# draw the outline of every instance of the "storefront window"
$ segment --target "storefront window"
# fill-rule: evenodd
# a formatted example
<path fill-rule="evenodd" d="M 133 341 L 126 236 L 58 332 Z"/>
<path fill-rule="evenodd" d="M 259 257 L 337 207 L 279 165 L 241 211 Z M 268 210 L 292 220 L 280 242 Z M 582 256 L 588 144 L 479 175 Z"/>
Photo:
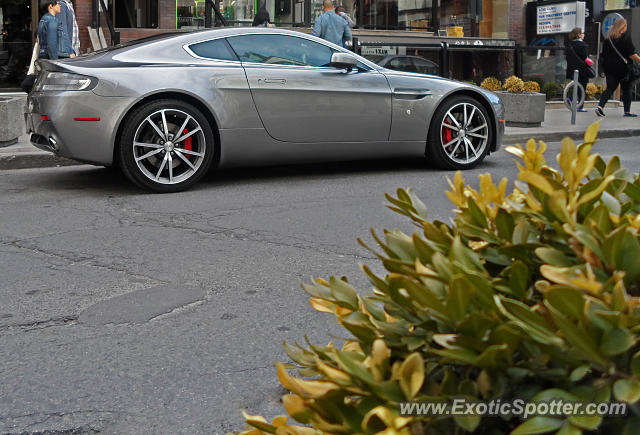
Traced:
<path fill-rule="evenodd" d="M 2 35 L 0 41 L 0 86 L 6 90 L 8 88 L 19 89 L 20 82 L 24 79 L 32 53 L 31 32 L 31 16 L 30 2 L 25 1 L 21 2 L 2 1 L 0 4 L 0 21 L 2 24 Z"/>
<path fill-rule="evenodd" d="M 220 10 L 222 14 L 231 24 L 242 25 L 251 25 L 256 12 L 259 7 L 257 0 L 223 0 L 220 4 Z M 268 1 L 267 3 L 267 9 L 269 12 L 271 17 L 273 17 L 272 11 L 269 7 Z"/>
<path fill-rule="evenodd" d="M 421 30 L 425 31 L 430 27 L 432 14 L 432 0 L 348 0 L 343 2 L 337 2 L 345 7 L 345 11 L 357 21 L 357 25 L 361 28 L 383 30 L 387 29 L 392 30 L 398 29 L 417 30 Z M 312 8 L 312 17 L 319 15 L 322 11 L 322 0 L 311 0 L 314 2 Z"/>
<path fill-rule="evenodd" d="M 204 0 L 177 0 L 176 8 L 177 28 L 182 29 L 196 29 L 204 27 L 205 5 Z"/>
<path fill-rule="evenodd" d="M 113 10 L 115 27 L 124 28 L 158 28 L 158 0 L 115 0 Z"/>
<path fill-rule="evenodd" d="M 508 18 L 509 0 L 482 0 L 482 12 L 481 19 L 479 23 L 479 32 L 478 36 L 485 37 L 507 39 L 508 37 Z"/>
<path fill-rule="evenodd" d="M 628 0 L 605 0 L 605 10 L 613 10 L 630 8 L 630 1 Z"/>

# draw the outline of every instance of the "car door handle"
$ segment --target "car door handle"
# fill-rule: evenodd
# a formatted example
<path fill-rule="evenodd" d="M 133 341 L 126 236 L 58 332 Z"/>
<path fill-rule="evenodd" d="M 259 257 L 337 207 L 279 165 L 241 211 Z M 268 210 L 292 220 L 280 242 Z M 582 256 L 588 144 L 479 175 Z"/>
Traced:
<path fill-rule="evenodd" d="M 265 79 L 261 79 L 257 80 L 260 82 L 261 81 L 265 83 L 266 84 L 286 84 L 286 79 L 279 79 L 271 78 L 267 78 Z"/>
<path fill-rule="evenodd" d="M 393 89 L 393 96 L 400 99 L 419 99 L 423 98 L 432 94 L 429 89 L 418 89 L 398 88 Z"/>

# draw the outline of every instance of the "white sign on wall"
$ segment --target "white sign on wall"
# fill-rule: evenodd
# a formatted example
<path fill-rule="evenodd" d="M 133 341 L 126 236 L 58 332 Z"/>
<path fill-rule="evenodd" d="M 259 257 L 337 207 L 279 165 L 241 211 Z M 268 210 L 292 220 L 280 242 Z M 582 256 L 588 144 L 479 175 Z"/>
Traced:
<path fill-rule="evenodd" d="M 568 33 L 575 27 L 579 27 L 583 29 L 585 25 L 586 7 L 584 2 L 579 1 L 567 3 L 555 4 L 537 7 L 537 35 L 545 34 Z"/>

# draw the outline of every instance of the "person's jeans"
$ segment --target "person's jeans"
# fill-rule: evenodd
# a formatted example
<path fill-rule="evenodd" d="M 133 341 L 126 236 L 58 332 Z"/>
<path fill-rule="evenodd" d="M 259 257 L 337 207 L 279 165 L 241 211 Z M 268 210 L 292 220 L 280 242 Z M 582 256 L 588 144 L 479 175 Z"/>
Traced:
<path fill-rule="evenodd" d="M 631 106 L 631 83 L 627 81 L 622 78 L 612 75 L 606 75 L 606 89 L 602 94 L 599 103 L 599 107 L 605 108 L 604 107 L 612 95 L 616 88 L 620 85 L 621 87 L 621 97 L 623 104 L 625 113 L 629 113 Z"/>

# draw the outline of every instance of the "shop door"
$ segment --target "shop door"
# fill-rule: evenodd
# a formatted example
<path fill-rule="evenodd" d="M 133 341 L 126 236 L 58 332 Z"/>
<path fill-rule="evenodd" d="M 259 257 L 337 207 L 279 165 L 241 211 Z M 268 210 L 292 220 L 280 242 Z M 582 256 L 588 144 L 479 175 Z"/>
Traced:
<path fill-rule="evenodd" d="M 32 26 L 33 4 L 37 5 L 37 1 L 0 0 L 0 21 L 2 25 L 2 35 L 0 41 L 0 91 L 9 91 L 20 90 L 20 84 L 26 75 L 32 52 L 32 34 L 37 28 L 37 20 Z"/>

